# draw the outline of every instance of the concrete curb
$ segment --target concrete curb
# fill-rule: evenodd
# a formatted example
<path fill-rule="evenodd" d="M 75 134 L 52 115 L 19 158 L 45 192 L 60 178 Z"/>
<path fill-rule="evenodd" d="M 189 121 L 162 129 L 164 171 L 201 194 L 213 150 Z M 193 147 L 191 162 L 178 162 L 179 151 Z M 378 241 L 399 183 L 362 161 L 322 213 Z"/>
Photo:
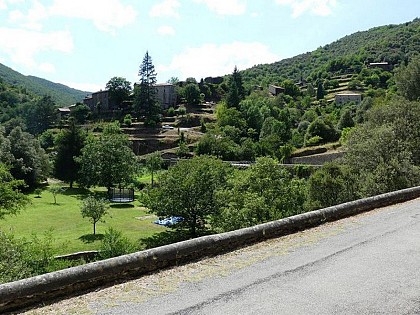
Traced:
<path fill-rule="evenodd" d="M 370 210 L 406 201 L 420 197 L 420 186 L 342 204 L 293 216 L 288 218 L 234 231 L 215 235 L 211 235 L 130 254 L 63 270 L 0 285 L 0 313 L 18 309 L 38 303 L 51 301 L 56 298 L 70 295 L 85 290 L 92 289 L 131 277 L 138 276 L 149 272 L 199 259 L 208 256 L 212 256 L 236 249 L 240 247 L 268 239 L 285 235 L 333 221 Z"/>

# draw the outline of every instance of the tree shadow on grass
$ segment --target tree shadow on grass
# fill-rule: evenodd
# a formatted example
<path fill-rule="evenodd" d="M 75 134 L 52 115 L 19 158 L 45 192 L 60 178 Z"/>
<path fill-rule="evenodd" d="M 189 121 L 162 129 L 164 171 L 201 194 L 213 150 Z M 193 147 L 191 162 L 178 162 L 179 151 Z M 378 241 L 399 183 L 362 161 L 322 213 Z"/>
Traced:
<path fill-rule="evenodd" d="M 92 243 L 96 241 L 101 240 L 104 238 L 104 234 L 86 234 L 79 237 L 79 241 L 80 240 L 85 243 Z"/>
<path fill-rule="evenodd" d="M 77 188 L 73 187 L 73 188 L 66 187 L 60 194 L 72 196 L 77 196 L 77 198 L 85 198 L 91 192 L 87 189 L 83 188 Z"/>
<path fill-rule="evenodd" d="M 187 231 L 179 230 L 168 230 L 143 239 L 140 239 L 140 245 L 144 245 L 145 249 L 149 249 L 152 248 L 166 245 L 187 240 L 191 238 Z"/>
<path fill-rule="evenodd" d="M 134 208 L 134 205 L 132 204 L 111 204 L 110 207 L 112 208 L 121 209 L 125 209 Z"/>

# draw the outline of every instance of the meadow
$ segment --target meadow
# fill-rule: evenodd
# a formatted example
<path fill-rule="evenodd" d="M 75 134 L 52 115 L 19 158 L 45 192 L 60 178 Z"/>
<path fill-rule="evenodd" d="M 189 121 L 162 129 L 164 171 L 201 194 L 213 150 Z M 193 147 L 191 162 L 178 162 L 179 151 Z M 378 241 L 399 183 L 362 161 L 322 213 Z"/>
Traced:
<path fill-rule="evenodd" d="M 0 229 L 11 233 L 18 238 L 30 239 L 34 235 L 41 238 L 50 230 L 53 237 L 53 245 L 57 250 L 57 254 L 65 254 L 88 250 L 95 250 L 99 249 L 101 239 L 104 233 L 109 227 L 121 231 L 123 235 L 136 244 L 140 244 L 140 239 L 148 238 L 166 230 L 167 229 L 152 223 L 157 218 L 152 214 L 148 213 L 146 208 L 142 207 L 137 194 L 134 202 L 126 204 L 110 203 L 109 214 L 104 217 L 104 222 L 98 222 L 96 226 L 96 235 L 93 235 L 93 224 L 86 218 L 82 218 L 80 209 L 83 198 L 89 193 L 106 196 L 104 189 L 97 189 L 88 191 L 77 188 L 69 188 L 63 186 L 64 190 L 56 196 L 56 205 L 52 194 L 47 188 L 38 194 L 34 193 L 28 194 L 31 202 L 25 209 L 15 216 L 9 216 L 0 221 Z"/>

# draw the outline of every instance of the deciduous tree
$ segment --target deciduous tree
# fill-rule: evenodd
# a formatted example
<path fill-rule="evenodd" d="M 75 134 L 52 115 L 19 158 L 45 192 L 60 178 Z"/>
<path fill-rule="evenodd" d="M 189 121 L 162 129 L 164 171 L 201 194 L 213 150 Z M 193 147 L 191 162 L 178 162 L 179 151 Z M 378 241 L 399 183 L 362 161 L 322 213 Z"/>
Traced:
<path fill-rule="evenodd" d="M 115 185 L 121 186 L 132 182 L 133 176 L 136 170 L 136 158 L 131 148 L 128 138 L 121 130 L 118 123 L 113 123 L 107 125 L 101 135 L 97 138 L 90 134 L 88 137 L 85 145 L 81 151 L 81 156 L 75 160 L 80 163 L 79 182 L 86 187 L 99 185 L 109 188 Z"/>
<path fill-rule="evenodd" d="M 3 219 L 5 215 L 15 214 L 24 208 L 28 204 L 29 200 L 24 194 L 20 192 L 20 188 L 24 185 L 24 181 L 14 179 L 7 168 L 4 164 L 0 163 L 0 219 Z"/>
<path fill-rule="evenodd" d="M 265 158 L 258 158 L 255 164 L 245 170 L 237 170 L 233 176 L 229 178 L 226 187 L 219 189 L 216 195 L 220 211 L 217 215 L 212 216 L 212 225 L 221 231 L 227 231 L 255 225 L 299 213 L 303 211 L 303 204 L 305 197 L 305 187 L 303 181 L 292 177 L 290 173 L 285 169 L 278 165 L 277 161 L 271 158 L 263 157 Z"/>
<path fill-rule="evenodd" d="M 159 186 L 149 191 L 145 201 L 147 207 L 154 213 L 160 217 L 179 216 L 183 217 L 184 221 L 177 226 L 187 228 L 192 238 L 196 237 L 199 231 L 207 229 L 206 223 L 209 216 L 218 212 L 218 208 L 215 201 L 214 195 L 216 190 L 224 186 L 230 167 L 222 161 L 212 157 L 206 156 L 200 156 L 189 160 L 181 160 L 167 172 L 161 175 L 159 181 Z"/>
<path fill-rule="evenodd" d="M 109 93 L 109 97 L 111 101 L 112 101 L 120 108 L 124 107 L 122 106 L 124 101 L 128 100 L 129 97 L 132 90 L 131 85 L 131 83 L 124 78 L 122 77 L 113 77 L 108 81 L 106 85 L 106 89 L 108 89 Z"/>
<path fill-rule="evenodd" d="M 26 123 L 29 132 L 35 135 L 39 134 L 51 127 L 57 120 L 58 114 L 55 102 L 53 100 L 50 96 L 44 96 L 29 107 L 26 114 Z"/>
<path fill-rule="evenodd" d="M 0 162 L 2 162 L 10 167 L 10 171 L 14 178 L 24 180 L 27 185 L 31 187 L 35 186 L 39 182 L 47 177 L 49 172 L 49 160 L 47 155 L 40 145 L 39 141 L 30 134 L 26 132 L 22 131 L 21 127 L 16 127 L 6 136 L 0 129 Z"/>
<path fill-rule="evenodd" d="M 96 224 L 103 219 L 103 218 L 108 212 L 108 203 L 106 200 L 102 199 L 95 198 L 94 196 L 88 196 L 88 197 L 84 199 L 81 208 L 81 213 L 83 218 L 88 218 L 91 222 L 93 225 L 93 234 L 96 235 Z"/>
<path fill-rule="evenodd" d="M 155 172 L 161 169 L 163 162 L 163 160 L 159 151 L 157 151 L 155 152 L 150 154 L 146 159 L 146 166 L 149 171 L 151 174 L 151 186 L 154 187 L 154 176 Z"/>
<path fill-rule="evenodd" d="M 420 100 L 420 56 L 415 57 L 407 66 L 402 65 L 397 72 L 396 76 L 396 80 L 397 86 L 400 92 L 403 96 L 409 100 L 413 101 Z"/>

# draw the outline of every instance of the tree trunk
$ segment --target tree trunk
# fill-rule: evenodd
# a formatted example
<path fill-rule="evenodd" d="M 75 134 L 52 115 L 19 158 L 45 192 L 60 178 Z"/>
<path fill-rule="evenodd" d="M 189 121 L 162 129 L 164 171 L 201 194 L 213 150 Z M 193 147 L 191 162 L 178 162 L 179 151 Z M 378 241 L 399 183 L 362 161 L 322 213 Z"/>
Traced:
<path fill-rule="evenodd" d="M 190 227 L 191 227 L 191 235 L 194 239 L 196 236 L 196 216 L 194 213 L 192 223 Z"/>

